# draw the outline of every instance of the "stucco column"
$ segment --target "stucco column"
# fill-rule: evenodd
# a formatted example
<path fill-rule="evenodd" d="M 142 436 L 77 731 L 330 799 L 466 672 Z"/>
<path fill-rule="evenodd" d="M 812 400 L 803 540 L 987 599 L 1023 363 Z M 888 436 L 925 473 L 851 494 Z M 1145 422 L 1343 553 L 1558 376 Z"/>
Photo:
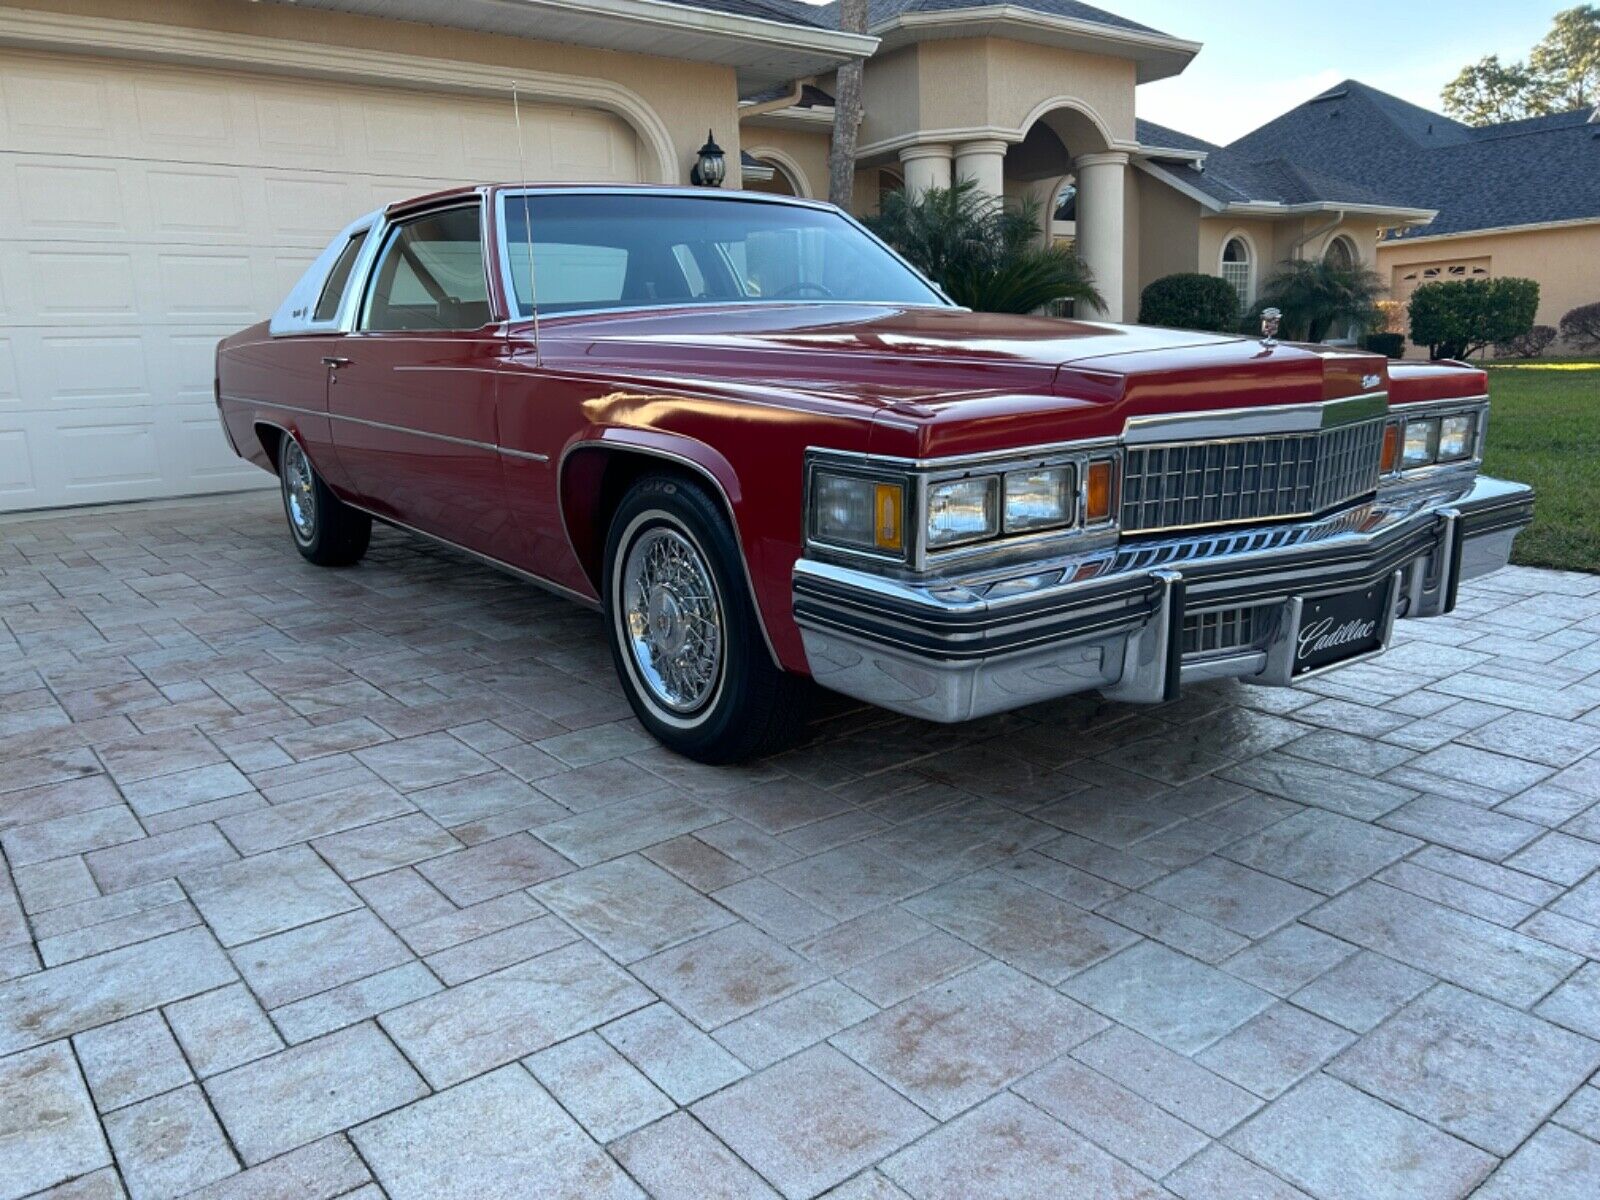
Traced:
<path fill-rule="evenodd" d="M 907 192 L 913 196 L 933 187 L 949 188 L 952 176 L 952 146 L 945 143 L 923 143 L 905 147 L 899 153 Z"/>
<path fill-rule="evenodd" d="M 1008 143 L 1000 139 L 979 139 L 956 145 L 954 161 L 954 179 L 972 179 L 980 191 L 998 201 L 1004 198 L 1004 159 Z"/>
<path fill-rule="evenodd" d="M 1118 321 L 1125 320 L 1123 280 L 1124 252 L 1124 201 L 1125 175 L 1130 159 L 1128 153 L 1112 151 L 1082 155 L 1074 160 L 1077 182 L 1076 251 L 1093 273 L 1095 286 L 1103 297 L 1107 319 Z"/>

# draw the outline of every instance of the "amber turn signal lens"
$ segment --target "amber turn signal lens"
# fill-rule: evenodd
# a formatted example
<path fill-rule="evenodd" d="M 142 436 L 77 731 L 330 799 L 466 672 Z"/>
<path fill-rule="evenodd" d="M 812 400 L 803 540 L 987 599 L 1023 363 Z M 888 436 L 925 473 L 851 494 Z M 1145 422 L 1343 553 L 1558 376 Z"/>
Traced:
<path fill-rule="evenodd" d="M 1111 515 L 1111 502 L 1113 463 L 1109 458 L 1090 462 L 1086 475 L 1085 522 L 1092 523 L 1108 520 Z"/>
<path fill-rule="evenodd" d="M 1381 473 L 1386 474 L 1392 473 L 1396 465 L 1400 439 L 1400 426 L 1396 423 L 1390 423 L 1385 427 L 1382 451 L 1381 466 Z"/>
<path fill-rule="evenodd" d="M 874 497 L 875 519 L 875 544 L 878 549 L 898 551 L 903 547 L 902 513 L 903 509 L 902 490 L 898 484 L 876 484 Z"/>

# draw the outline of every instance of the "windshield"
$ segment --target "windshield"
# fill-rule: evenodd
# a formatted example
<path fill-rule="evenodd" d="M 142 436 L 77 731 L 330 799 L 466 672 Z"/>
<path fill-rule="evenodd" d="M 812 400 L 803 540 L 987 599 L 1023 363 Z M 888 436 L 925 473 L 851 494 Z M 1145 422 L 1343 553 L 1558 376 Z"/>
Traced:
<path fill-rule="evenodd" d="M 731 198 L 662 195 L 643 193 L 506 194 L 501 200 L 503 240 L 519 317 L 531 316 L 535 291 L 539 314 L 705 303 L 805 301 L 837 301 L 929 306 L 947 304 L 923 279 L 855 224 L 829 209 Z M 530 239 L 534 266 L 531 282 L 528 268 Z"/>

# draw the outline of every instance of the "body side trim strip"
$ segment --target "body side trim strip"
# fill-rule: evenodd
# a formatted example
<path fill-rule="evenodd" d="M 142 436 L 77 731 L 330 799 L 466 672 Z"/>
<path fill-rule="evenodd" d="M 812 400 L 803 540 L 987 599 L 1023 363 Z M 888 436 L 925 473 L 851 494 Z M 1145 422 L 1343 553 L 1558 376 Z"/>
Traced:
<path fill-rule="evenodd" d="M 250 405 L 260 405 L 327 419 L 341 421 L 381 430 L 400 433 L 464 446 L 537 462 L 549 462 L 548 455 L 514 449 L 450 435 L 416 429 L 333 412 L 306 408 L 269 400 L 253 400 L 224 393 L 222 399 L 236 403 Z"/>

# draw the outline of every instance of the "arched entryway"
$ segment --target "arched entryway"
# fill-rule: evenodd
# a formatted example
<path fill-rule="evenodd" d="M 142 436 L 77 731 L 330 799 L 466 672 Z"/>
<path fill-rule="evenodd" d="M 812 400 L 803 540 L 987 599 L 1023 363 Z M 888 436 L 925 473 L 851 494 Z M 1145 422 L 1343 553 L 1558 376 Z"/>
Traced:
<path fill-rule="evenodd" d="M 744 190 L 807 198 L 812 194 L 803 171 L 793 159 L 779 151 L 771 148 L 756 147 L 743 151 L 741 160 Z"/>

